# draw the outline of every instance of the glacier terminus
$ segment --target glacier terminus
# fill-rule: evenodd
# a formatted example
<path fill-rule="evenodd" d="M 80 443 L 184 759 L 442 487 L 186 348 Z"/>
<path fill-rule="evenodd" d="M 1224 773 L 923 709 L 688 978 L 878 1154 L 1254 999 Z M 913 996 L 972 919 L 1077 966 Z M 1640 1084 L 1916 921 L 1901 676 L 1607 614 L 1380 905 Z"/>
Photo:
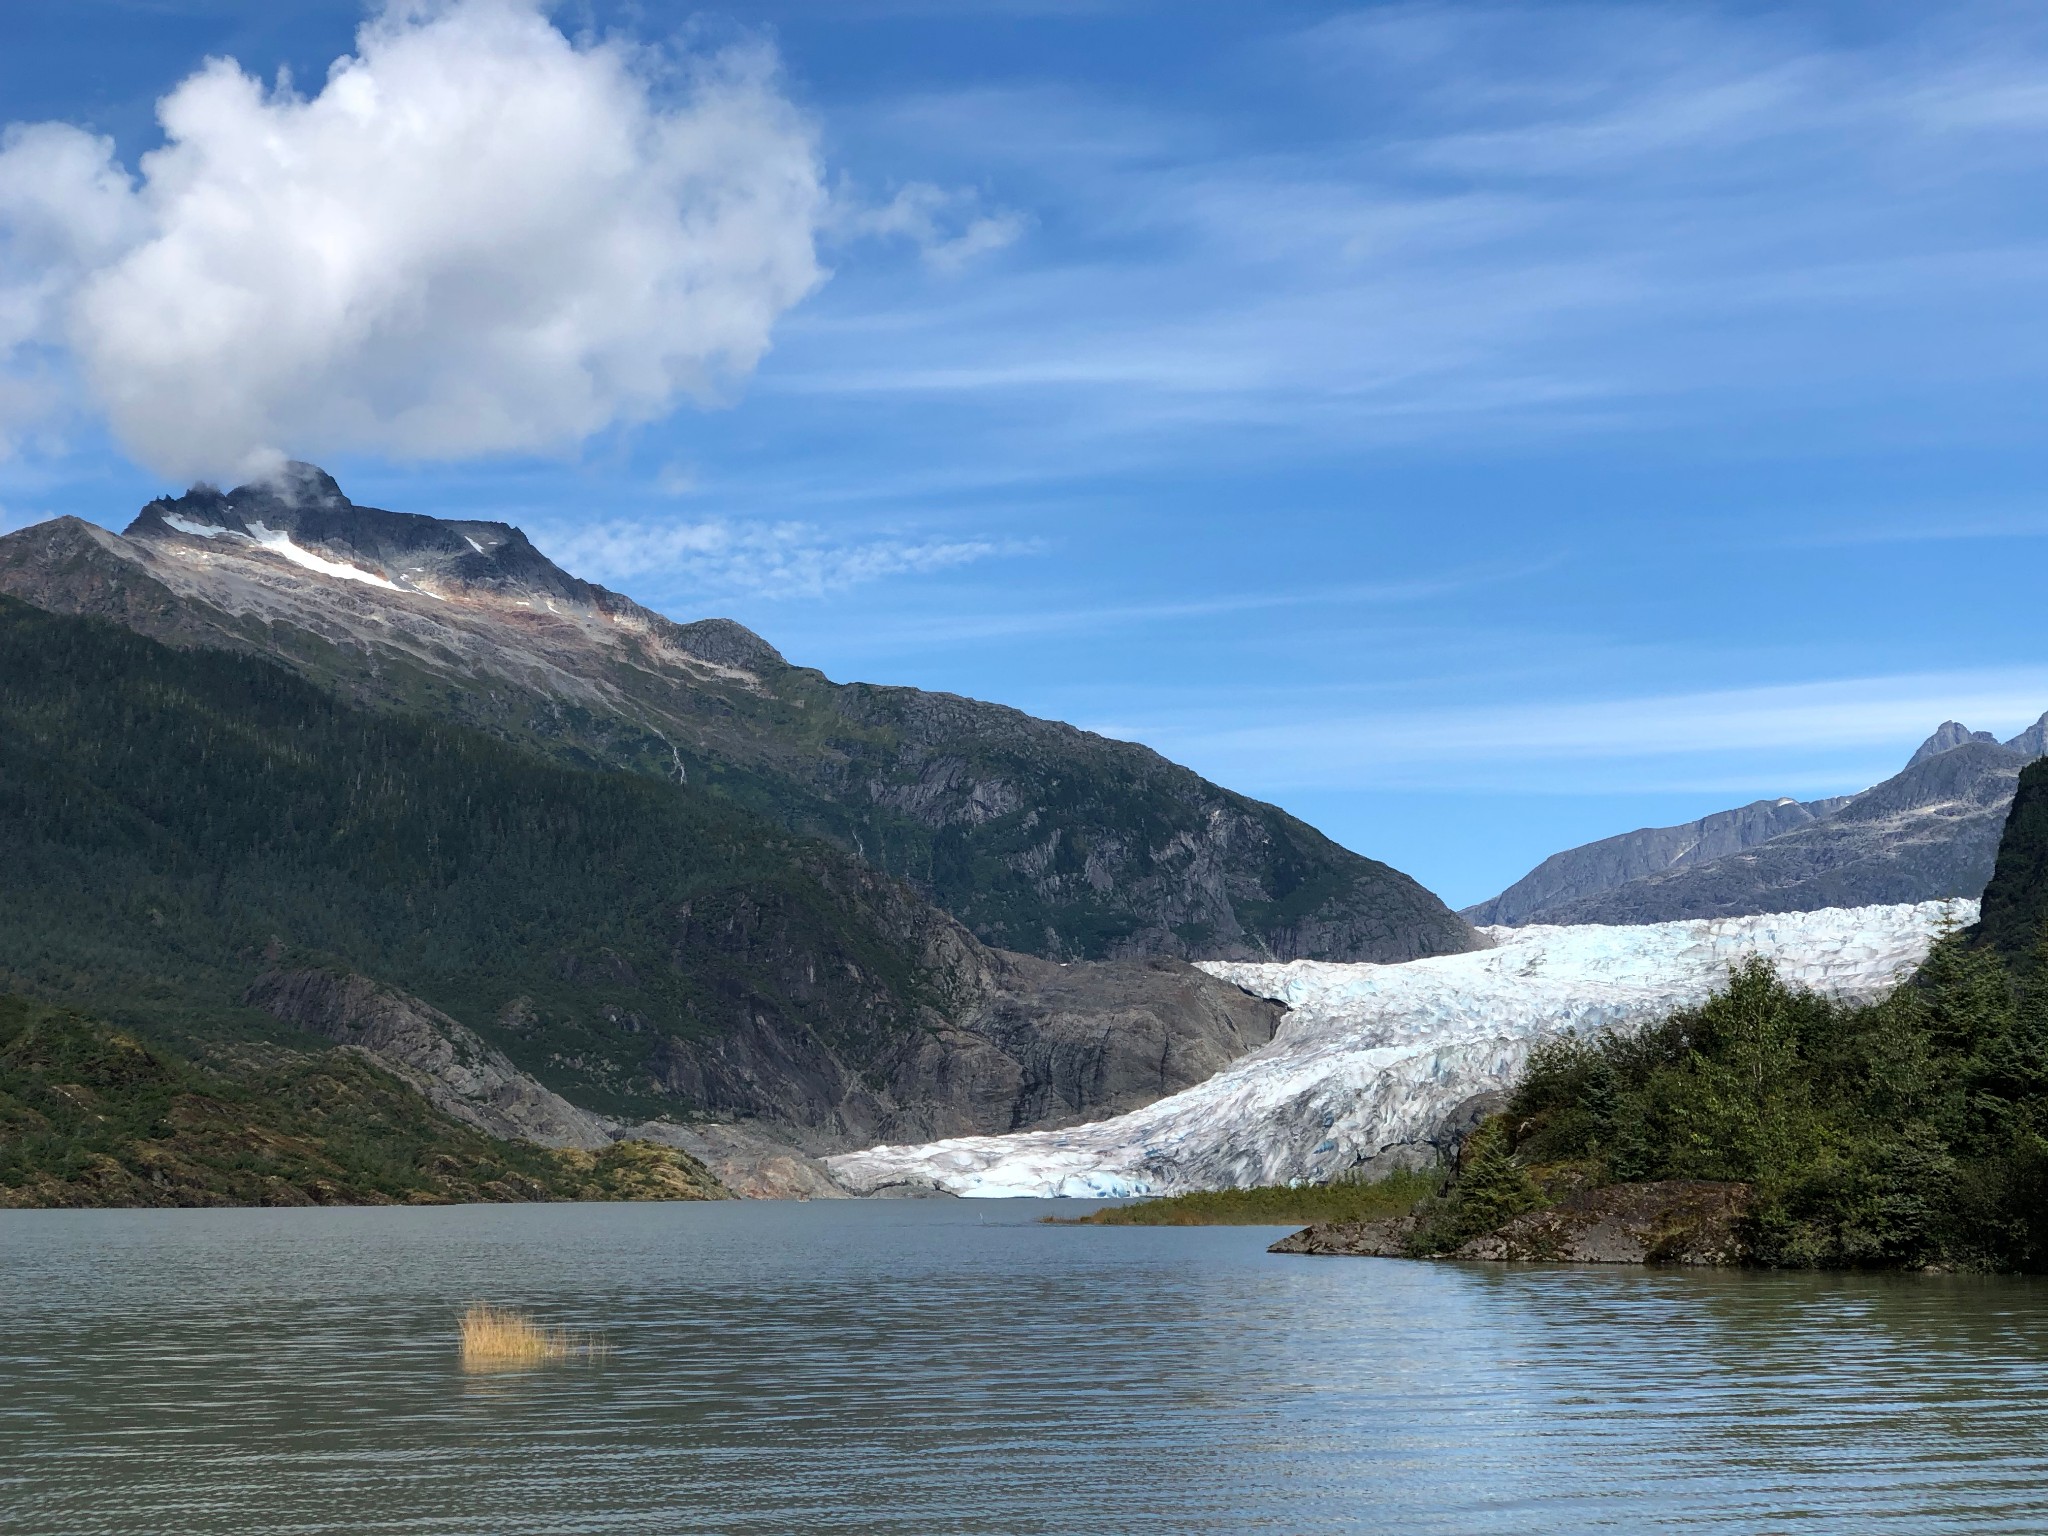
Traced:
<path fill-rule="evenodd" d="M 1556 1036 L 1641 1026 L 1703 1001 L 1750 955 L 1767 959 L 1789 983 L 1854 1002 L 1878 997 L 1909 975 L 1939 936 L 1976 920 L 1978 903 L 1961 899 L 1623 926 L 1585 925 L 1487 928 L 1493 948 L 1397 963 L 1202 962 L 1209 973 L 1290 1008 L 1274 1039 L 1205 1081 L 1137 1111 L 1067 1128 L 869 1148 L 828 1159 L 833 1176 L 856 1194 L 929 1192 L 982 1197 L 1128 1197 L 1323 1180 L 1430 1164 L 1437 1157 L 1447 1122 L 1468 1100 L 1509 1087 L 1536 1043 Z"/>

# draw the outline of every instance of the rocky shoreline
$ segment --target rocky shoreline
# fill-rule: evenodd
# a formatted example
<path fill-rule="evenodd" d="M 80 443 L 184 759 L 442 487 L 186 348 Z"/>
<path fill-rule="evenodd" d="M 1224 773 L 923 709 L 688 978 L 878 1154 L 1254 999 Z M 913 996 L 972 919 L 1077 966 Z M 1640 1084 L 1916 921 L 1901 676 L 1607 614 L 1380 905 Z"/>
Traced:
<path fill-rule="evenodd" d="M 1749 1261 L 1739 1228 L 1751 1205 L 1751 1189 L 1744 1184 L 1674 1179 L 1651 1183 L 1610 1185 L 1575 1192 L 1554 1206 L 1521 1214 L 1451 1251 L 1427 1257 L 1473 1260 L 1731 1266 Z M 1272 1253 L 1351 1257 L 1410 1257 L 1418 1218 L 1411 1214 L 1371 1221 L 1311 1225 L 1271 1245 Z"/>

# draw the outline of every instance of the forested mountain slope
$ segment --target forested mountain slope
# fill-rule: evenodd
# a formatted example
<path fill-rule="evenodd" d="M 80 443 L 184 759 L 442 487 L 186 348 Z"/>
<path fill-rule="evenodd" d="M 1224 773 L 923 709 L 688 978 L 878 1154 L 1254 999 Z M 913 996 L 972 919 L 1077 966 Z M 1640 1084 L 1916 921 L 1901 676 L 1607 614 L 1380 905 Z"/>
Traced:
<path fill-rule="evenodd" d="M 51 611 L 101 616 L 168 643 L 267 655 L 359 701 L 432 713 L 577 764 L 622 767 L 715 790 L 791 831 L 827 839 L 916 887 L 991 944 L 1056 958 L 1148 955 L 1395 960 L 1470 949 L 1483 941 L 1411 878 L 1341 848 L 1286 813 L 1223 789 L 1143 748 L 958 696 L 825 680 L 727 620 L 677 624 L 554 567 L 517 530 L 500 523 L 447 521 L 354 506 L 321 471 L 299 464 L 277 482 L 163 499 L 148 506 L 121 538 L 68 518 L 0 538 L 0 590 Z"/>
<path fill-rule="evenodd" d="M 275 1036 L 290 1024 L 244 1003 L 258 977 L 297 967 L 361 974 L 425 999 L 577 1105 L 613 1114 L 755 1116 L 802 1130 L 824 1145 L 1083 1117 L 1180 1087 L 1271 1036 L 1278 1010 L 1170 961 L 1062 968 L 992 951 L 903 886 L 828 845 L 796 837 L 719 796 L 631 773 L 579 770 L 544 761 L 474 730 L 347 704 L 267 661 L 220 651 L 171 649 L 99 621 L 58 616 L 0 598 L 0 840 L 9 861 L 0 889 L 0 986 L 78 1005 L 175 1045 Z"/>

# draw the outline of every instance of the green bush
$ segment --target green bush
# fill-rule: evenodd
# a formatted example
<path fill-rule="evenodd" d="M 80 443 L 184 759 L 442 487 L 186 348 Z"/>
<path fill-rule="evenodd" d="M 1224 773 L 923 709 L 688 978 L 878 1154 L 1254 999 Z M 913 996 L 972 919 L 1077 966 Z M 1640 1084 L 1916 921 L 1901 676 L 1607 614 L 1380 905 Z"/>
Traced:
<path fill-rule="evenodd" d="M 1879 1003 L 1851 1007 L 1787 985 L 1760 959 L 1738 967 L 1713 999 L 1639 1032 L 1548 1042 L 1533 1053 L 1491 1145 L 1482 1131 L 1427 1233 L 1436 1251 L 1522 1195 L 1514 1180 L 1569 1167 L 1576 1181 L 1715 1180 L 1749 1183 L 1756 1195 L 1747 1237 L 1761 1262 L 1793 1266 L 2040 1268 L 2048 1258 L 2048 980 L 2017 971 L 1994 950 L 1956 935 L 1939 942 L 1913 980 Z"/>
<path fill-rule="evenodd" d="M 1068 1223 L 1049 1217 L 1056 1224 L 1139 1225 L 1286 1225 L 1328 1222 L 1354 1222 L 1404 1214 L 1443 1183 L 1442 1173 L 1433 1171 L 1399 1171 L 1376 1180 L 1339 1181 L 1316 1185 L 1280 1185 L 1182 1194 L 1105 1207 Z"/>

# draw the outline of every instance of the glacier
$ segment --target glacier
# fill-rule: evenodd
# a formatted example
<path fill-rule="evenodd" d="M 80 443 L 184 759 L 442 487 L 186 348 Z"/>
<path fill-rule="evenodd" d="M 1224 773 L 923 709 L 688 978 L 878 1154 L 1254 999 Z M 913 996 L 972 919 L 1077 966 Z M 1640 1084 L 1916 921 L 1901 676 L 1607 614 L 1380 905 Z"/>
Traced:
<path fill-rule="evenodd" d="M 1702 1001 L 1749 955 L 1764 957 L 1791 983 L 1854 1002 L 1881 995 L 1913 971 L 1938 935 L 1976 920 L 1976 901 L 1950 900 L 1627 926 L 1585 925 L 1487 928 L 1491 949 L 1393 964 L 1200 962 L 1200 969 L 1290 1008 L 1273 1040 L 1201 1083 L 1137 1111 L 1065 1129 L 874 1147 L 826 1159 L 833 1177 L 854 1193 L 937 1192 L 979 1197 L 1057 1196 L 1118 1197 L 1324 1180 L 1352 1170 L 1422 1165 L 1435 1158 L 1432 1140 L 1453 1110 L 1476 1094 L 1509 1086 L 1534 1044 L 1572 1030 L 1582 1034 L 1640 1025 Z"/>

